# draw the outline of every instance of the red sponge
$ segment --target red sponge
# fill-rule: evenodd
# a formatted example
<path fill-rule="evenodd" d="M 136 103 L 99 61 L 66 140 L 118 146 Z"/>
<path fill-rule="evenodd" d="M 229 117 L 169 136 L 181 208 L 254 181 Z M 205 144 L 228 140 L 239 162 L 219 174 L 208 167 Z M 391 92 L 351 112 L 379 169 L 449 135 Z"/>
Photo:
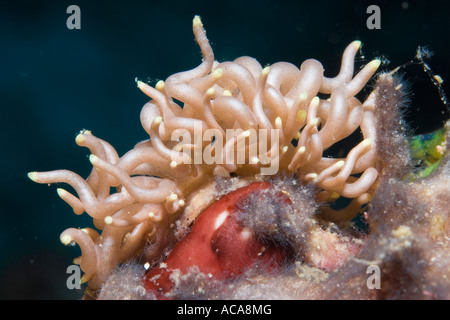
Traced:
<path fill-rule="evenodd" d="M 163 294 L 169 292 L 173 286 L 170 277 L 173 270 L 177 269 L 186 274 L 191 267 L 196 266 L 203 273 L 215 279 L 229 279 L 237 276 L 259 263 L 269 269 L 280 267 L 287 255 L 285 250 L 272 244 L 263 243 L 250 229 L 243 226 L 236 218 L 236 203 L 253 193 L 273 187 L 269 182 L 256 182 L 236 190 L 224 196 L 201 213 L 195 221 L 189 234 L 176 244 L 164 263 L 148 272 L 144 278 L 144 285 L 147 290 L 156 293 L 159 298 L 164 298 Z M 289 197 L 280 192 L 281 201 L 290 203 Z"/>

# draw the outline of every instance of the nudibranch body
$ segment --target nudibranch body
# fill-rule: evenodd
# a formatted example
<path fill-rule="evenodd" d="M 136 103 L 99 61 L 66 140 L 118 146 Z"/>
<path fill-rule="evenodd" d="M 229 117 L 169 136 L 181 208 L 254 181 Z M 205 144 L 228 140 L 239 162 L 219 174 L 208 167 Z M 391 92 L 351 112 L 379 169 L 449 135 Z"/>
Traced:
<path fill-rule="evenodd" d="M 389 111 L 394 121 L 397 108 L 390 111 L 389 107 L 402 105 L 402 92 L 393 74 L 381 74 L 373 91 L 363 103 L 355 97 L 375 73 L 381 60 L 372 60 L 354 75 L 354 59 L 362 43 L 355 40 L 345 49 L 339 74 L 333 78 L 325 77 L 322 64 L 314 59 L 305 60 L 299 68 L 291 63 L 278 62 L 264 68 L 252 57 L 240 57 L 233 61 L 217 62 L 200 19 L 197 15 L 193 21 L 193 33 L 203 55 L 203 62 L 194 69 L 172 75 L 164 81 L 159 81 L 154 88 L 141 81 L 137 81 L 138 88 L 152 99 L 141 110 L 141 124 L 150 137 L 120 157 L 110 144 L 87 131 L 82 131 L 75 140 L 78 145 L 89 148 L 93 169 L 87 180 L 68 170 L 29 173 L 29 178 L 38 183 L 67 183 L 74 188 L 78 197 L 60 187 L 57 194 L 72 207 L 77 215 L 86 212 L 93 218 L 95 228 L 70 228 L 61 234 L 63 244 L 77 242 L 83 255 L 76 259 L 84 272 L 83 280 L 88 282 L 86 297 L 119 297 L 124 290 L 110 289 L 115 269 L 128 261 L 138 260 L 151 267 L 138 286 L 146 288 L 139 297 L 176 298 L 182 296 L 179 283 L 201 275 L 212 281 L 239 279 L 241 275 L 251 272 L 257 277 L 275 272 L 310 270 L 316 279 L 326 279 L 329 273 L 347 263 L 351 257 L 358 256 L 368 240 L 366 232 L 356 229 L 349 223 L 373 197 L 382 177 L 393 177 L 397 169 L 408 165 L 403 141 L 399 138 L 393 145 L 399 153 L 391 157 L 392 147 L 382 150 L 395 137 L 402 137 L 403 131 L 388 132 L 391 127 Z M 349 150 L 345 157 L 330 157 L 323 152 L 358 131 L 361 137 Z M 344 208 L 333 208 L 333 203 L 338 197 L 349 198 L 349 204 Z"/>

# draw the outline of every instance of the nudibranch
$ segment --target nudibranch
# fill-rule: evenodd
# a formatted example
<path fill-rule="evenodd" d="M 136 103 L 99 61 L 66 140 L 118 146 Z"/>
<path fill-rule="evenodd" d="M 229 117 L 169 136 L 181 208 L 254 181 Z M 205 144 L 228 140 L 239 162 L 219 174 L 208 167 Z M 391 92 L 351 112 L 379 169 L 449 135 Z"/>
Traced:
<path fill-rule="evenodd" d="M 404 127 L 398 124 L 404 97 L 400 81 L 393 72 L 379 74 L 372 92 L 362 103 L 356 96 L 372 78 L 381 63 L 376 58 L 355 73 L 354 60 L 361 46 L 361 41 L 350 42 L 343 54 L 340 71 L 336 77 L 325 77 L 322 63 L 313 59 L 306 60 L 299 67 L 287 62 L 280 62 L 264 67 L 256 60 L 246 56 L 224 62 L 216 61 L 201 20 L 197 15 L 193 21 L 193 32 L 203 57 L 201 64 L 194 69 L 173 75 L 153 86 L 137 80 L 137 87 L 151 99 L 141 110 L 141 124 L 149 137 L 120 157 L 109 143 L 84 130 L 76 136 L 76 144 L 90 149 L 93 168 L 87 180 L 68 170 L 29 173 L 30 179 L 41 184 L 65 183 L 73 187 L 77 196 L 62 188 L 57 189 L 58 195 L 71 206 L 76 214 L 86 213 L 93 218 L 94 228 L 71 228 L 60 234 L 63 244 L 78 243 L 83 254 L 76 259 L 84 273 L 82 281 L 88 283 L 85 296 L 91 298 L 156 298 L 160 299 L 240 297 L 247 298 L 264 296 L 264 290 L 279 281 L 274 297 L 310 297 L 317 298 L 332 297 L 337 279 L 345 283 L 356 270 L 355 261 L 367 261 L 367 249 L 380 239 L 370 234 L 383 231 L 383 221 L 366 206 L 369 202 L 380 211 L 383 203 L 378 197 L 378 190 L 388 181 L 400 183 L 411 165 Z M 400 230 L 388 235 L 398 240 L 399 249 L 413 233 L 411 225 Z M 366 208 L 365 220 L 370 226 L 369 231 L 356 228 L 351 221 L 361 213 Z M 350 136 L 344 154 L 330 154 L 329 149 Z M 372 258 L 381 264 L 391 249 Z M 335 207 L 336 199 L 347 199 L 347 206 Z M 258 290 L 243 290 L 251 286 L 250 277 Z M 440 223 L 448 228 L 448 218 L 441 218 Z M 296 281 L 302 284 L 289 292 Z M 123 272 L 136 275 L 124 278 Z"/>

